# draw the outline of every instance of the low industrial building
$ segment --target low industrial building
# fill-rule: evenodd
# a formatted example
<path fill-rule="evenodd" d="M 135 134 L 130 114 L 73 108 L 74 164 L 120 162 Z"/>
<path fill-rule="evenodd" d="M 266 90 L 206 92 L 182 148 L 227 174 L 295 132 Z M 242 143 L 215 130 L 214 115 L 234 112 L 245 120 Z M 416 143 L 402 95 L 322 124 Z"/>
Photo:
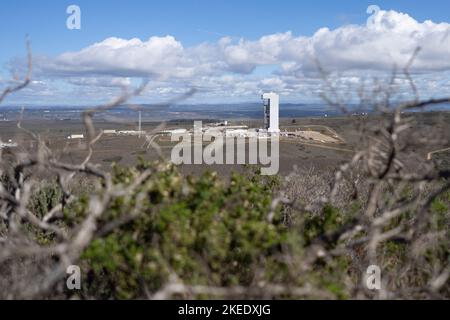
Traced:
<path fill-rule="evenodd" d="M 84 139 L 84 134 L 72 134 L 68 136 L 67 139 L 71 140 L 76 139 Z"/>

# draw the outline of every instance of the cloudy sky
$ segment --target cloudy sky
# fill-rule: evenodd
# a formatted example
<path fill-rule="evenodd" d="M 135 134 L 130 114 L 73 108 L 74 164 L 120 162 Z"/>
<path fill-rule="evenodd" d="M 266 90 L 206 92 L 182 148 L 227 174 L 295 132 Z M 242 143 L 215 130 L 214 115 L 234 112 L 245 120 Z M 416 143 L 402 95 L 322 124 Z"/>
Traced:
<path fill-rule="evenodd" d="M 395 84 L 398 98 L 408 98 L 411 92 L 407 81 L 401 72 L 417 48 L 421 48 L 411 70 L 422 97 L 436 97 L 448 95 L 450 88 L 450 4 L 449 0 L 407 1 L 364 1 L 360 0 L 332 1 L 317 0 L 313 2 L 295 1 L 220 0 L 164 1 L 47 1 L 17 0 L 2 3 L 0 15 L 0 88 L 10 84 L 24 72 L 25 37 L 27 33 L 32 43 L 34 65 L 33 82 L 26 90 L 8 98 L 5 104 L 46 105 L 88 105 L 111 99 L 124 87 L 136 85 L 144 78 L 150 79 L 149 87 L 137 101 L 151 103 L 179 96 L 195 87 L 197 93 L 185 103 L 226 103 L 258 101 L 261 91 L 272 90 L 280 93 L 284 102 L 318 102 L 324 86 L 323 76 L 327 74 L 332 84 L 350 96 L 361 90 L 388 83 L 392 69 L 397 69 L 400 74 Z M 69 30 L 66 26 L 67 6 L 77 4 L 81 10 L 81 30 Z M 318 72 L 319 65 L 324 72 Z"/>

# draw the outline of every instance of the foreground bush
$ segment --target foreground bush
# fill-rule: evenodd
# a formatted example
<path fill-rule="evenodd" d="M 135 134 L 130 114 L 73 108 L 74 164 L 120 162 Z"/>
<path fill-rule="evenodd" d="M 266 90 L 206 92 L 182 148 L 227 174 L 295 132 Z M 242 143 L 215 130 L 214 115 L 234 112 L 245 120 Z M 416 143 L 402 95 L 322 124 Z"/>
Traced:
<path fill-rule="evenodd" d="M 258 267 L 262 264 L 263 278 L 272 281 L 280 277 L 279 272 L 283 270 L 285 263 L 276 258 L 287 239 L 287 228 L 282 224 L 279 213 L 273 223 L 266 222 L 271 202 L 272 189 L 278 184 L 274 179 L 264 179 L 257 175 L 250 178 L 234 174 L 226 184 L 213 173 L 208 172 L 197 178 L 191 177 L 183 178 L 173 166 L 166 171 L 160 172 L 137 189 L 135 195 L 127 199 L 117 198 L 102 218 L 104 225 L 113 220 L 120 220 L 124 223 L 119 227 L 104 233 L 89 246 L 82 256 L 83 270 L 87 270 L 88 283 L 85 287 L 84 295 L 107 298 L 135 298 L 144 296 L 145 290 L 153 292 L 161 288 L 168 280 L 171 274 L 176 275 L 187 284 L 199 284 L 220 286 L 243 285 L 251 285 Z M 116 169 L 115 183 L 129 183 L 136 174 L 136 169 Z M 136 208 L 136 197 L 144 197 L 137 212 L 132 213 Z M 78 213 L 82 214 L 83 208 L 78 208 Z"/>
<path fill-rule="evenodd" d="M 335 203 L 323 200 L 323 196 L 331 192 L 328 180 L 315 171 L 307 170 L 285 179 L 263 176 L 256 172 L 234 174 L 227 180 L 209 171 L 197 177 L 184 176 L 171 164 L 142 162 L 134 168 L 113 167 L 110 186 L 101 178 L 74 183 L 71 187 L 78 196 L 72 201 L 63 198 L 64 193 L 59 184 L 43 180 L 35 186 L 30 197 L 28 211 L 43 221 L 50 221 L 59 229 L 50 229 L 34 220 L 24 219 L 19 231 L 4 222 L 0 226 L 0 233 L 9 236 L 0 255 L 1 287 L 8 288 L 4 297 L 28 297 L 31 283 L 39 283 L 39 297 L 56 298 L 113 299 L 168 298 L 315 298 L 338 299 L 373 297 L 380 292 L 367 290 L 365 277 L 368 266 L 375 263 L 382 271 L 383 293 L 401 298 L 422 297 L 449 297 L 449 285 L 440 283 L 439 270 L 444 270 L 449 262 L 450 192 L 444 192 L 432 200 L 425 214 L 419 205 L 399 207 L 400 203 L 412 200 L 418 203 L 428 199 L 442 184 L 431 183 L 416 195 L 412 185 L 402 184 L 399 193 L 394 195 L 390 184 L 382 184 L 383 200 L 400 208 L 383 221 L 384 215 L 376 214 L 373 219 L 366 219 L 368 196 L 352 200 L 350 187 L 344 185 Z M 66 257 L 82 269 L 82 290 L 67 290 L 65 280 Z M 67 201 L 61 213 L 46 220 L 55 204 Z M 91 220 L 95 206 L 109 198 L 95 220 Z M 56 272 L 62 275 L 42 290 L 42 283 Z M 371 252 L 377 228 L 383 237 Z M 367 180 L 360 179 L 359 190 L 369 189 Z M 312 198 L 311 187 L 306 187 L 312 180 L 318 197 Z M 75 249 L 70 249 L 60 237 L 67 237 Z M 294 201 L 281 200 L 283 194 L 289 194 Z M 5 176 L 3 184 L 13 186 Z M 436 282 L 439 289 L 432 290 Z"/>
<path fill-rule="evenodd" d="M 368 234 L 363 230 L 351 236 L 343 232 L 355 223 L 355 218 L 362 214 L 362 205 L 356 200 L 342 209 L 326 203 L 311 212 L 294 209 L 288 204 L 271 208 L 276 194 L 285 187 L 278 178 L 262 177 L 258 173 L 234 174 L 229 180 L 218 177 L 215 173 L 207 172 L 198 177 L 183 177 L 175 167 L 158 165 L 158 170 L 129 196 L 117 197 L 110 205 L 99 221 L 95 238 L 81 255 L 80 264 L 83 274 L 83 289 L 75 295 L 83 298 L 147 298 L 164 289 L 169 282 L 178 283 L 192 289 L 173 293 L 170 297 L 182 297 L 211 298 L 232 295 L 237 292 L 219 292 L 204 290 L 194 291 L 199 288 L 247 288 L 239 296 L 271 298 L 356 298 L 361 292 L 371 295 L 362 285 L 368 264 L 366 260 L 368 244 L 361 240 Z M 426 228 L 435 238 L 421 240 L 422 248 L 400 237 L 388 239 L 377 248 L 378 262 L 387 281 L 383 285 L 393 290 L 414 287 L 426 288 L 437 265 L 443 268 L 449 260 L 448 237 L 450 193 L 446 193 L 434 201 L 431 210 L 432 218 Z M 114 184 L 126 187 L 152 165 L 143 163 L 135 168 L 115 168 L 113 176 Z M 88 195 L 65 210 L 65 224 L 75 224 L 88 213 Z M 397 217 L 387 229 L 407 224 L 414 224 L 417 212 L 407 212 Z M 300 199 L 311 195 L 305 191 L 297 195 Z M 440 293 L 448 296 L 448 286 L 444 286 Z M 408 197 L 408 191 L 406 187 L 404 196 Z M 66 291 L 70 298 L 74 293 Z M 303 288 L 296 291 L 291 288 Z M 262 288 L 255 293 L 255 288 Z"/>

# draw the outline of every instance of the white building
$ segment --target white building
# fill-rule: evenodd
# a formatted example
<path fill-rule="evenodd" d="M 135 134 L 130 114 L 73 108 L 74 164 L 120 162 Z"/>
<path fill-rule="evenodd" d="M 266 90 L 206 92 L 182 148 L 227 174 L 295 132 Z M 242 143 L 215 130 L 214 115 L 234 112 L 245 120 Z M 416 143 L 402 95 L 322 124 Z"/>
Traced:
<path fill-rule="evenodd" d="M 275 93 L 271 92 L 269 93 L 264 93 L 262 96 L 264 107 L 264 128 L 270 133 L 280 133 L 279 126 L 279 96 Z"/>
<path fill-rule="evenodd" d="M 84 134 L 72 134 L 68 136 L 67 139 L 84 139 Z"/>
<path fill-rule="evenodd" d="M 145 131 L 131 130 L 120 130 L 122 131 L 117 131 L 117 134 L 122 135 L 145 135 Z"/>
<path fill-rule="evenodd" d="M 9 148 L 13 148 L 18 146 L 18 144 L 14 142 L 13 143 L 11 139 L 9 139 L 7 143 L 0 141 L 0 149 Z"/>
<path fill-rule="evenodd" d="M 246 129 L 229 129 L 225 131 L 225 136 L 228 137 L 244 137 L 248 136 L 248 130 Z"/>
<path fill-rule="evenodd" d="M 180 128 L 178 129 L 164 130 L 159 133 L 166 134 L 171 134 L 169 135 L 178 134 L 183 134 L 187 132 L 187 130 L 183 128 Z"/>

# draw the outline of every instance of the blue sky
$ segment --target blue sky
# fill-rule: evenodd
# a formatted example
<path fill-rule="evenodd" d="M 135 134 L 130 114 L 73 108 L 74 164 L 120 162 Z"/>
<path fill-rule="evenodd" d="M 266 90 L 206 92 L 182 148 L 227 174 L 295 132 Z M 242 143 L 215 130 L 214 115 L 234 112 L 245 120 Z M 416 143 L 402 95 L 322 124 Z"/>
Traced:
<path fill-rule="evenodd" d="M 183 52 L 189 50 L 194 51 L 182 59 L 183 63 L 200 54 L 198 46 L 205 43 L 215 46 L 226 36 L 236 46 L 241 38 L 249 44 L 245 48 L 259 48 L 255 42 L 268 35 L 281 34 L 291 31 L 293 40 L 282 40 L 291 42 L 300 37 L 311 37 L 320 29 L 326 27 L 332 31 L 350 25 L 364 26 L 368 17 L 366 10 L 369 5 L 376 4 L 382 9 L 406 14 L 419 23 L 429 19 L 436 24 L 450 22 L 450 2 L 446 0 L 413 1 L 409 0 L 388 1 L 336 0 L 299 1 L 237 0 L 145 1 L 96 1 L 16 0 L 2 2 L 0 14 L 0 65 L 3 82 L 9 77 L 11 59 L 24 56 L 24 37 L 27 33 L 31 40 L 37 68 L 37 84 L 46 85 L 47 92 L 58 89 L 62 92 L 78 92 L 98 82 L 95 77 L 113 76 L 127 79 L 128 83 L 134 84 L 139 75 L 129 71 L 129 66 L 114 71 L 104 66 L 83 74 L 76 72 L 55 75 L 55 68 L 66 68 L 67 64 L 51 61 L 68 52 L 76 52 L 112 37 L 125 40 L 137 38 L 145 42 L 151 37 L 173 37 L 183 48 Z M 203 65 L 189 65 L 189 74 L 197 79 L 203 76 L 221 78 L 234 76 L 244 82 L 273 79 L 272 83 L 276 83 L 274 76 L 282 64 L 297 63 L 299 67 L 306 64 L 299 58 L 286 58 L 284 53 L 273 59 L 266 56 L 253 62 L 245 61 L 248 65 L 225 59 L 228 66 L 218 73 L 193 71 L 194 68 L 205 68 L 204 60 L 214 61 L 209 51 L 206 58 L 201 58 Z M 27 99 L 44 103 L 76 103 L 76 99 L 64 98 L 56 94 L 36 97 L 30 92 L 11 100 L 27 103 Z M 67 30 L 66 25 L 66 7 L 74 3 L 81 8 L 82 30 Z M 157 79 L 162 85 L 175 87 L 173 94 L 181 93 L 182 80 L 178 79 L 171 84 L 172 73 L 164 73 L 163 80 Z M 218 94 L 206 95 L 203 99 L 219 100 L 225 98 L 218 88 Z M 74 70 L 74 59 L 87 60 L 85 55 L 70 56 L 70 67 Z M 292 99 L 302 100 L 312 98 L 294 94 Z M 446 66 L 442 65 L 432 71 L 447 71 Z M 178 67 L 176 60 L 166 68 Z M 105 95 L 114 95 L 109 86 Z M 146 69 L 154 76 L 152 65 Z M 232 100 L 239 100 L 239 90 Z M 99 60 L 94 60 L 86 63 L 90 66 Z M 359 65 L 363 59 L 359 59 L 354 65 Z M 250 98 L 243 94 L 242 101 Z M 86 82 L 81 86 L 79 79 Z M 437 26 L 434 31 L 443 29 Z M 424 63 L 424 69 L 430 69 Z M 185 81 L 192 79 L 186 76 Z M 252 94 L 250 89 L 246 94 Z"/>

